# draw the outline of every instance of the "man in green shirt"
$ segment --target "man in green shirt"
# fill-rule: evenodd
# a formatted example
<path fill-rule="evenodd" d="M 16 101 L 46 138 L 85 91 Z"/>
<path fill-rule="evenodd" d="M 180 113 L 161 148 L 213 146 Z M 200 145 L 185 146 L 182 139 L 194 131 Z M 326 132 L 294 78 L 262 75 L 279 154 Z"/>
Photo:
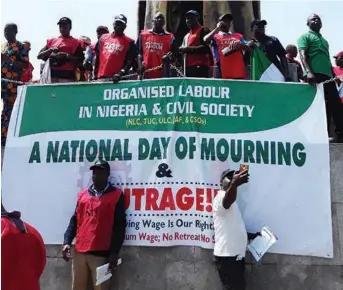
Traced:
<path fill-rule="evenodd" d="M 322 26 L 321 18 L 318 15 L 314 14 L 307 18 L 307 24 L 310 30 L 299 38 L 298 43 L 298 47 L 302 63 L 305 71 L 306 79 L 309 84 L 314 86 L 318 83 L 321 83 L 330 79 L 334 76 L 329 53 L 329 43 L 324 39 L 320 33 Z M 343 141 L 343 107 L 339 97 L 335 82 L 331 81 L 331 82 L 324 84 L 324 90 L 326 106 L 328 132 L 329 132 L 331 117 L 332 115 L 335 125 L 335 129 L 337 136 L 337 142 L 342 143 Z"/>

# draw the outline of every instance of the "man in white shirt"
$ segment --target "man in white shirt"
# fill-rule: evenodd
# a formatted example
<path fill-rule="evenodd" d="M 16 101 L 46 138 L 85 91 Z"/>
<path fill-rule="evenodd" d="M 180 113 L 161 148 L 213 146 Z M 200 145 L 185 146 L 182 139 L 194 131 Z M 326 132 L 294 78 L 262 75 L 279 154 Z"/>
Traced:
<path fill-rule="evenodd" d="M 213 200 L 213 214 L 215 237 L 214 258 L 218 273 L 225 290 L 245 290 L 245 256 L 248 239 L 253 239 L 260 233 L 252 234 L 247 234 L 244 222 L 236 201 L 237 193 L 237 188 L 241 185 L 247 183 L 249 179 L 249 175 L 247 170 L 241 172 L 237 172 L 228 169 L 223 172 L 220 179 L 221 183 L 221 189 Z"/>

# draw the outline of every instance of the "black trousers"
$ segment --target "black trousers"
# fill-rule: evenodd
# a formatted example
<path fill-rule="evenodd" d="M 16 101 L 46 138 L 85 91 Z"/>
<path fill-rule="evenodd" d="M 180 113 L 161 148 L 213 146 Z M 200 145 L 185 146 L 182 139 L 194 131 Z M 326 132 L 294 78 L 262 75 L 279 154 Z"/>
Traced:
<path fill-rule="evenodd" d="M 188 66 L 190 67 L 186 67 L 186 76 L 189 77 L 207 78 L 209 77 L 209 67 L 207 66 Z"/>
<path fill-rule="evenodd" d="M 237 260 L 237 257 L 222 257 L 214 256 L 214 261 L 221 281 L 225 290 L 246 290 L 245 275 L 245 259 Z"/>
<path fill-rule="evenodd" d="M 324 92 L 326 108 L 327 121 L 328 129 L 328 134 L 330 131 L 331 119 L 332 117 L 335 125 L 335 130 L 338 139 L 343 138 L 343 105 L 341 102 L 337 88 L 335 82 L 331 82 L 324 84 Z M 322 74 L 315 73 L 316 83 L 320 83 L 330 79 L 330 77 L 326 75 Z"/>

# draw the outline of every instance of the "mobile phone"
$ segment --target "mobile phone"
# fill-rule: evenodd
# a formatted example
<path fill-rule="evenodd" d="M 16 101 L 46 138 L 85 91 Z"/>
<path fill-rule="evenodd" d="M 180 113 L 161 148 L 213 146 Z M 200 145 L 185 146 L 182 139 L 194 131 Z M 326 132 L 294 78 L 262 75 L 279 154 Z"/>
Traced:
<path fill-rule="evenodd" d="M 247 164 L 240 164 L 240 167 L 239 172 L 242 172 L 247 170 L 248 172 L 249 170 L 249 165 Z"/>

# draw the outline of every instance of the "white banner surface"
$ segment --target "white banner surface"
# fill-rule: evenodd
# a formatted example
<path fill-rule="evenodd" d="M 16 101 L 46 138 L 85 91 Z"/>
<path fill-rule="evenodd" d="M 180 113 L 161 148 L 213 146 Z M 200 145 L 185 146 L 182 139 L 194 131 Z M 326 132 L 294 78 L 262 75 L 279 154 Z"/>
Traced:
<path fill-rule="evenodd" d="M 89 167 L 98 157 L 108 160 L 112 169 L 111 182 L 123 190 L 126 200 L 127 222 L 126 245 L 145 246 L 193 245 L 213 249 L 212 201 L 219 188 L 219 175 L 226 168 L 238 169 L 240 164 L 249 164 L 250 183 L 239 188 L 238 200 L 248 231 L 255 232 L 267 224 L 280 239 L 270 250 L 275 253 L 333 257 L 331 214 L 329 157 L 322 85 L 316 90 L 306 85 L 298 84 L 186 79 L 162 80 L 105 84 L 27 86 L 18 97 L 12 116 L 5 153 L 2 177 L 2 198 L 6 208 L 20 210 L 25 220 L 38 228 L 47 244 L 60 244 L 71 216 L 75 209 L 77 192 L 91 184 Z"/>

